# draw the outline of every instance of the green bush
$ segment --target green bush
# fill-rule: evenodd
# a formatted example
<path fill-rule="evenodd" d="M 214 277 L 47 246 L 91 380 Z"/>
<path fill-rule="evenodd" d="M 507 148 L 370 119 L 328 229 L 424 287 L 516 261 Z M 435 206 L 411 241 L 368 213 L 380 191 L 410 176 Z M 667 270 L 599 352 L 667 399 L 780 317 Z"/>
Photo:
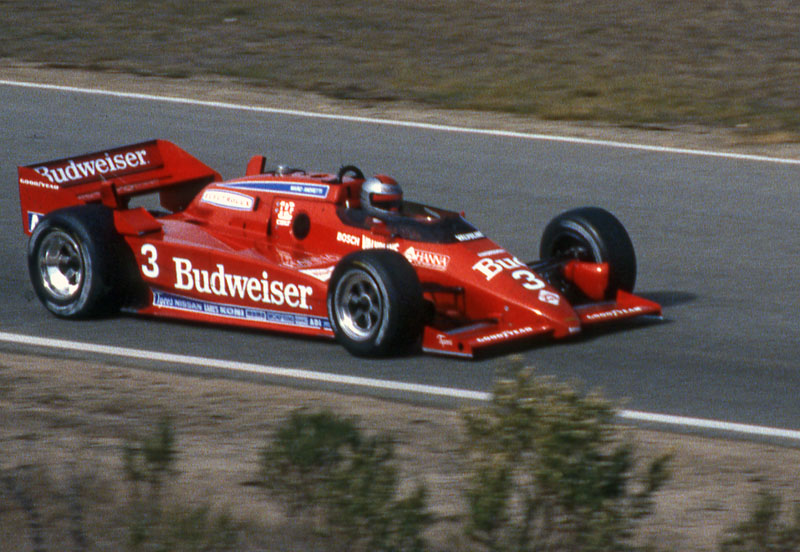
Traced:
<path fill-rule="evenodd" d="M 349 550 L 392 551 L 416 551 L 424 549 L 423 531 L 431 521 L 426 509 L 426 491 L 420 484 L 408 497 L 398 498 L 398 480 L 392 440 L 385 436 L 363 436 L 352 419 L 345 419 L 329 412 L 309 413 L 295 411 L 285 425 L 278 428 L 272 441 L 262 450 L 262 472 L 266 488 L 285 499 L 291 514 L 302 510 L 321 513 L 325 531 L 338 536 Z"/>
<path fill-rule="evenodd" d="M 667 478 L 667 456 L 654 460 L 635 486 L 633 475 L 634 461 L 632 447 L 617 438 L 613 422 L 614 410 L 611 404 L 595 394 L 583 394 L 572 387 L 547 378 L 535 377 L 532 370 L 525 368 L 512 377 L 500 380 L 496 385 L 491 403 L 486 407 L 464 412 L 470 480 L 465 494 L 469 505 L 469 534 L 493 550 L 618 550 L 628 547 L 636 520 L 648 514 L 652 508 L 651 497 Z"/>
<path fill-rule="evenodd" d="M 722 552 L 793 552 L 800 551 L 800 504 L 795 504 L 792 520 L 788 523 L 781 520 L 781 499 L 769 491 L 763 490 L 758 493 L 747 520 L 729 529 L 720 546 Z"/>
<path fill-rule="evenodd" d="M 270 445 L 263 450 L 261 460 L 263 480 L 266 487 L 284 497 L 291 514 L 300 510 L 312 508 L 324 499 L 324 484 L 331 479 L 333 471 L 339 467 L 347 453 L 359 446 L 360 436 L 353 420 L 341 418 L 328 411 L 315 413 L 294 411 L 286 423 L 278 428 Z"/>
<path fill-rule="evenodd" d="M 135 550 L 201 551 L 206 550 L 234 550 L 238 539 L 238 528 L 226 514 L 215 515 L 207 505 L 189 507 L 164 504 L 162 491 L 168 477 L 175 474 L 174 466 L 177 456 L 176 440 L 171 421 L 163 417 L 149 434 L 135 441 L 127 443 L 123 451 L 123 463 L 126 477 L 131 486 L 130 510 L 128 520 L 129 544 Z M 145 493 L 140 487 L 146 486 Z"/>
<path fill-rule="evenodd" d="M 176 457 L 175 438 L 171 421 L 167 418 L 162 418 L 151 433 L 135 442 L 128 442 L 124 449 L 123 459 L 126 476 L 132 483 L 137 484 L 142 481 L 148 482 L 155 491 L 162 485 L 163 480 L 172 468 Z"/>

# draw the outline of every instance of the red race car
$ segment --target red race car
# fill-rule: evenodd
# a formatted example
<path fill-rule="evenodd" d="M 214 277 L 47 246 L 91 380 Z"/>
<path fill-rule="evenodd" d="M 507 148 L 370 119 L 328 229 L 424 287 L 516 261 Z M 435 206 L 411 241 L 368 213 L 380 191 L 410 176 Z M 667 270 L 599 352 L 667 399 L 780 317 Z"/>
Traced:
<path fill-rule="evenodd" d="M 23 229 L 29 234 L 28 263 L 32 285 L 45 307 L 61 318 L 87 317 L 120 309 L 140 314 L 226 324 L 334 338 L 356 356 L 387 356 L 416 350 L 463 357 L 541 336 L 562 338 L 579 333 L 584 327 L 637 316 L 662 314 L 658 304 L 632 294 L 636 273 L 635 252 L 625 228 L 611 213 L 591 206 L 561 213 L 546 226 L 540 245 L 540 261 L 525 263 L 488 238 L 457 213 L 404 200 L 399 185 L 385 174 L 367 178 L 356 166 L 344 166 L 335 174 L 311 173 L 291 168 L 266 169 L 263 155 L 251 158 L 244 177 L 228 180 L 174 144 L 156 140 L 18 168 Z M 160 208 L 146 208 L 132 197 L 158 193 Z"/>

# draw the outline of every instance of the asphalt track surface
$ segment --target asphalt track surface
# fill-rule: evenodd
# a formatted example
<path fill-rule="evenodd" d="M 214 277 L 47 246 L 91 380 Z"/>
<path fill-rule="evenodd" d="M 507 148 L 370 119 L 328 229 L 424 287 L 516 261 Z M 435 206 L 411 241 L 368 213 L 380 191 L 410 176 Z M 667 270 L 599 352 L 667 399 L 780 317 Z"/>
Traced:
<path fill-rule="evenodd" d="M 626 225 L 638 253 L 637 292 L 664 305 L 665 321 L 658 323 L 639 323 L 558 343 L 545 343 L 520 353 L 540 373 L 579 381 L 623 402 L 631 410 L 800 430 L 800 324 L 797 274 L 800 267 L 800 165 L 738 156 L 724 157 L 676 151 L 369 122 L 22 87 L 0 84 L 0 226 L 2 302 L 0 306 L 0 332 L 44 337 L 374 379 L 486 392 L 506 362 L 501 358 L 471 361 L 425 356 L 383 360 L 356 360 L 333 342 L 288 337 L 283 335 L 163 321 L 122 315 L 98 321 L 63 321 L 50 316 L 36 299 L 28 279 L 18 200 L 16 166 L 156 138 L 172 140 L 228 177 L 241 175 L 251 154 L 264 153 L 270 163 L 333 171 L 343 164 L 356 163 L 367 173 L 385 172 L 399 179 L 408 197 L 461 211 L 489 236 L 525 261 L 536 258 L 539 237 L 548 220 L 564 209 L 594 204 L 613 211 Z M 5 343 L 4 350 L 25 348 Z"/>

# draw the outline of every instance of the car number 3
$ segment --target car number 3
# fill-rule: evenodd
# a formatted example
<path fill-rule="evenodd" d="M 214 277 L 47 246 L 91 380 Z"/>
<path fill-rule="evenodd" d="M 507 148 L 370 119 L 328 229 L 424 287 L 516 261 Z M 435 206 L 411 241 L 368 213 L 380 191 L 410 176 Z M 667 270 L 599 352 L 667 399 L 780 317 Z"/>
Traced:
<path fill-rule="evenodd" d="M 158 255 L 156 247 L 152 244 L 143 244 L 140 251 L 142 255 L 146 257 L 147 264 L 141 264 L 141 270 L 143 275 L 149 278 L 157 278 L 160 272 L 157 262 Z"/>

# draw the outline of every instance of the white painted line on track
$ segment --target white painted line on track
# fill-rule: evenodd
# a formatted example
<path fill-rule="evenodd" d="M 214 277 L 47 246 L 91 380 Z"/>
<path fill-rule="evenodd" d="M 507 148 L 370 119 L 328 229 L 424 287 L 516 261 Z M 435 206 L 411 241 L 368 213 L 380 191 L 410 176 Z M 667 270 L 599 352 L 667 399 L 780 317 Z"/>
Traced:
<path fill-rule="evenodd" d="M 0 79 L 0 85 L 115 97 L 224 109 L 343 121 L 390 126 L 479 135 L 537 141 L 545 141 L 587 145 L 661 153 L 722 158 L 736 160 L 764 162 L 780 164 L 800 165 L 800 159 L 781 158 L 759 155 L 650 145 L 575 137 L 466 127 L 418 122 L 333 114 L 296 110 L 255 106 L 225 102 L 201 100 L 189 98 L 66 86 L 6 80 Z"/>
<path fill-rule="evenodd" d="M 90 353 L 132 359 L 178 364 L 279 377 L 303 381 L 346 385 L 374 389 L 415 393 L 433 396 L 484 401 L 491 397 L 488 393 L 450 388 L 344 375 L 292 368 L 273 367 L 249 363 L 176 354 L 55 339 L 0 332 L 0 341 L 10 343 L 45 348 Z"/>
<path fill-rule="evenodd" d="M 370 389 L 412 393 L 431 396 L 479 401 L 491 401 L 491 393 L 453 388 L 343 375 L 299 369 L 267 366 L 249 363 L 159 352 L 32 336 L 4 332 L 0 332 L 0 341 L 8 343 L 44 348 L 97 354 L 115 357 L 185 365 L 286 378 L 301 381 L 345 385 Z M 800 431 L 704 419 L 625 410 L 616 413 L 621 420 L 670 426 L 683 429 L 696 429 L 718 431 L 754 437 L 778 438 L 800 442 Z"/>

